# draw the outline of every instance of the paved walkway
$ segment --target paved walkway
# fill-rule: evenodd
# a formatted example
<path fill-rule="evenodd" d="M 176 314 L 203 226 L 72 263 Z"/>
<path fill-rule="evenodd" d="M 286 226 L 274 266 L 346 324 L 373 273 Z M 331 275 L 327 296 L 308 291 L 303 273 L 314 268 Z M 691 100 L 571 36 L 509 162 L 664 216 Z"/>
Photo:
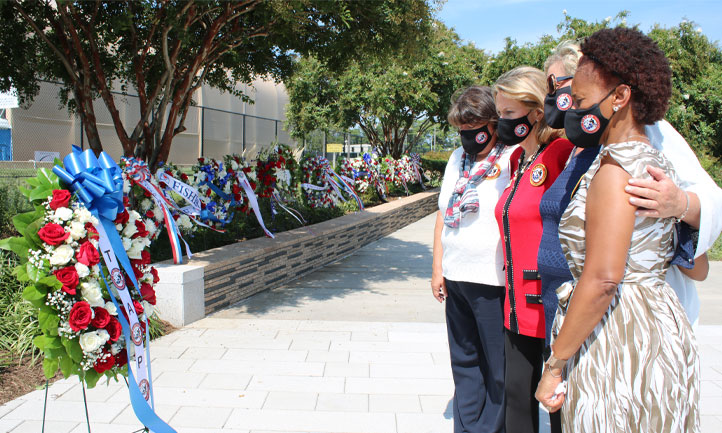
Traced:
<path fill-rule="evenodd" d="M 360 250 L 353 256 L 281 288 L 268 291 L 155 341 L 152 345 L 154 384 L 158 414 L 181 433 L 299 432 L 420 433 L 452 432 L 450 406 L 453 390 L 448 358 L 443 308 L 430 297 L 428 279 L 431 262 L 431 236 L 434 219 L 432 215 Z M 702 433 L 719 432 L 722 421 L 722 263 L 714 263 L 711 276 L 700 289 L 703 298 L 702 325 L 697 332 L 702 353 Z M 112 383 L 87 391 L 93 433 L 130 433 L 141 427 L 132 413 L 124 385 Z M 50 387 L 46 431 L 54 433 L 87 433 L 80 386 L 76 380 L 61 380 Z M 0 407 L 0 432 L 40 432 L 43 391 L 36 391 Z"/>

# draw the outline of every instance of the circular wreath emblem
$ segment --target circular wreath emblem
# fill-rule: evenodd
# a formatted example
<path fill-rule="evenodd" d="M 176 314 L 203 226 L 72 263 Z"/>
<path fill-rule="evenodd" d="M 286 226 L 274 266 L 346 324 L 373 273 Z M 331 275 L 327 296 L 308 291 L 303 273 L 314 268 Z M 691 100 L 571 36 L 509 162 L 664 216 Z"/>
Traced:
<path fill-rule="evenodd" d="M 138 385 L 141 392 L 145 400 L 148 401 L 150 396 L 150 390 L 149 383 L 147 379 L 142 379 L 139 383 Z"/>
<path fill-rule="evenodd" d="M 519 137 L 523 137 L 527 135 L 529 131 L 529 129 L 526 124 L 521 124 L 516 127 L 514 131 L 515 135 Z"/>
<path fill-rule="evenodd" d="M 530 182 L 532 186 L 539 186 L 543 184 L 547 176 L 547 170 L 544 164 L 539 163 L 532 167 L 532 171 L 530 177 Z"/>
<path fill-rule="evenodd" d="M 482 144 L 486 142 L 488 138 L 487 132 L 481 131 L 476 135 L 475 140 L 478 144 Z"/>
<path fill-rule="evenodd" d="M 125 283 L 125 279 L 122 274 L 121 270 L 118 268 L 116 268 L 111 271 L 111 280 L 113 285 L 119 290 L 124 290 L 126 287 Z"/>
<path fill-rule="evenodd" d="M 571 98 L 569 94 L 563 93 L 558 96 L 556 102 L 558 109 L 562 111 L 566 111 L 570 108 L 572 104 L 571 102 Z"/>
<path fill-rule="evenodd" d="M 501 170 L 499 164 L 495 163 L 493 167 L 490 168 L 489 173 L 487 176 L 487 179 L 492 180 L 497 178 L 500 176 Z"/>
<path fill-rule="evenodd" d="M 141 327 L 139 323 L 135 323 L 132 327 L 131 332 L 131 338 L 134 344 L 137 346 L 141 345 L 143 341 L 143 333 Z"/>
<path fill-rule="evenodd" d="M 581 126 L 584 132 L 589 133 L 587 134 L 592 134 L 598 131 L 600 127 L 600 122 L 597 116 L 589 114 L 584 116 L 581 120 Z"/>

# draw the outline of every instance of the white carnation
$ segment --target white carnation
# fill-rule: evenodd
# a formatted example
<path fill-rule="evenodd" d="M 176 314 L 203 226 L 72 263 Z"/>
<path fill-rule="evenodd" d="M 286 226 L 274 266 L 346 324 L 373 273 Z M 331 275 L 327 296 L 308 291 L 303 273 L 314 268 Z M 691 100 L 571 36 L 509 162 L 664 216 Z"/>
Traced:
<path fill-rule="evenodd" d="M 92 214 L 84 207 L 80 207 L 75 209 L 74 214 L 74 219 L 79 222 L 83 224 L 84 224 L 88 222 L 92 222 L 94 218 Z"/>
<path fill-rule="evenodd" d="M 72 239 L 76 240 L 81 239 L 86 236 L 87 231 L 86 233 L 85 225 L 82 223 L 75 221 L 73 221 L 70 225 L 70 234 L 72 238 Z"/>
<path fill-rule="evenodd" d="M 197 179 L 198 177 L 199 182 L 205 181 L 207 176 L 205 172 L 201 172 L 197 174 Z"/>
<path fill-rule="evenodd" d="M 87 353 L 94 352 L 105 344 L 109 339 L 109 333 L 104 330 L 98 330 L 84 333 L 80 335 L 79 339 L 79 343 L 83 351 Z"/>
<path fill-rule="evenodd" d="M 73 215 L 73 211 L 70 209 L 66 207 L 61 207 L 57 209 L 56 209 L 52 218 L 57 219 L 64 221 L 71 219 Z"/>
<path fill-rule="evenodd" d="M 122 235 L 125 237 L 131 238 L 133 235 L 137 233 L 137 229 L 135 225 L 134 220 L 131 221 L 130 220 L 124 229 L 123 228 Z"/>
<path fill-rule="evenodd" d="M 123 247 L 126 251 L 131 248 L 132 243 L 132 239 L 131 239 L 128 237 L 123 237 L 122 240 Z"/>
<path fill-rule="evenodd" d="M 150 199 L 146 198 L 142 200 L 140 204 L 141 209 L 144 212 L 148 211 L 153 206 L 153 202 Z"/>
<path fill-rule="evenodd" d="M 117 316 L 118 314 L 118 312 L 116 306 L 110 301 L 109 301 L 105 303 L 104 307 L 108 312 L 110 315 Z"/>
<path fill-rule="evenodd" d="M 191 218 L 187 215 L 184 214 L 179 217 L 177 221 L 176 221 L 179 227 L 183 229 L 188 229 L 192 227 Z"/>
<path fill-rule="evenodd" d="M 67 264 L 74 256 L 74 251 L 72 247 L 68 245 L 61 245 L 55 249 L 51 256 L 49 260 L 50 264 L 55 266 Z"/>
<path fill-rule="evenodd" d="M 229 194 L 231 193 L 231 184 L 229 181 L 225 186 L 223 190 L 224 193 Z"/>
<path fill-rule="evenodd" d="M 220 178 L 225 178 L 227 175 L 227 171 L 225 170 L 221 170 L 218 174 Z"/>
<path fill-rule="evenodd" d="M 141 252 L 146 248 L 150 246 L 150 240 L 147 238 L 137 238 L 132 240 L 131 247 L 126 250 L 129 258 L 138 260 L 142 258 Z"/>
<path fill-rule="evenodd" d="M 79 278 L 83 278 L 87 277 L 90 273 L 88 266 L 87 266 L 82 263 L 79 262 L 75 264 L 75 268 Z"/>
<path fill-rule="evenodd" d="M 161 208 L 157 206 L 153 208 L 153 211 L 154 217 L 157 221 L 162 222 L 164 219 L 164 214 Z"/>

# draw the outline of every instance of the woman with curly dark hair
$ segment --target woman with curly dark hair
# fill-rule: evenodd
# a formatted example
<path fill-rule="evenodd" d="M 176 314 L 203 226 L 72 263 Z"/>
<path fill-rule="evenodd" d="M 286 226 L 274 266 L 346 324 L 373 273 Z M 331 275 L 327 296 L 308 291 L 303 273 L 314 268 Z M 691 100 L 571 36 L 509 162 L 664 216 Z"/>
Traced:
<path fill-rule="evenodd" d="M 582 56 L 572 84 L 573 107 L 565 114 L 565 130 L 569 139 L 578 147 L 603 146 L 589 169 L 579 182 L 561 220 L 558 236 L 574 279 L 558 288 L 559 308 L 553 325 L 551 351 L 535 396 L 551 411 L 562 409 L 562 424 L 565 432 L 632 432 L 636 431 L 695 432 L 699 431 L 699 358 L 691 326 L 675 292 L 664 280 L 673 252 L 673 234 L 675 218 L 655 218 L 636 215 L 638 208 L 630 203 L 624 188 L 630 178 L 649 178 L 647 166 L 659 168 L 676 182 L 677 176 L 670 162 L 650 145 L 644 127 L 661 119 L 666 112 L 671 94 L 671 73 L 667 59 L 653 40 L 634 29 L 616 28 L 597 31 L 581 45 Z"/>

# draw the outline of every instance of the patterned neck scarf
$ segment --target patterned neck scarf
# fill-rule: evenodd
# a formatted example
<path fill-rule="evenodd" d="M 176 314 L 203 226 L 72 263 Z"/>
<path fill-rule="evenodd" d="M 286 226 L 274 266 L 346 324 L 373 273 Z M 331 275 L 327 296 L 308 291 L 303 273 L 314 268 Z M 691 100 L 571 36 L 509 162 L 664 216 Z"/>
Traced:
<path fill-rule="evenodd" d="M 496 161 L 503 152 L 505 145 L 501 143 L 497 143 L 486 158 L 482 162 L 478 170 L 472 175 L 470 173 L 475 161 L 476 155 L 468 155 L 462 152 L 462 158 L 460 166 L 460 174 L 451 196 L 444 219 L 444 224 L 451 228 L 458 228 L 460 220 L 466 213 L 470 212 L 474 213 L 478 211 L 479 205 L 479 201 L 476 186 L 483 181 L 490 172 Z"/>

